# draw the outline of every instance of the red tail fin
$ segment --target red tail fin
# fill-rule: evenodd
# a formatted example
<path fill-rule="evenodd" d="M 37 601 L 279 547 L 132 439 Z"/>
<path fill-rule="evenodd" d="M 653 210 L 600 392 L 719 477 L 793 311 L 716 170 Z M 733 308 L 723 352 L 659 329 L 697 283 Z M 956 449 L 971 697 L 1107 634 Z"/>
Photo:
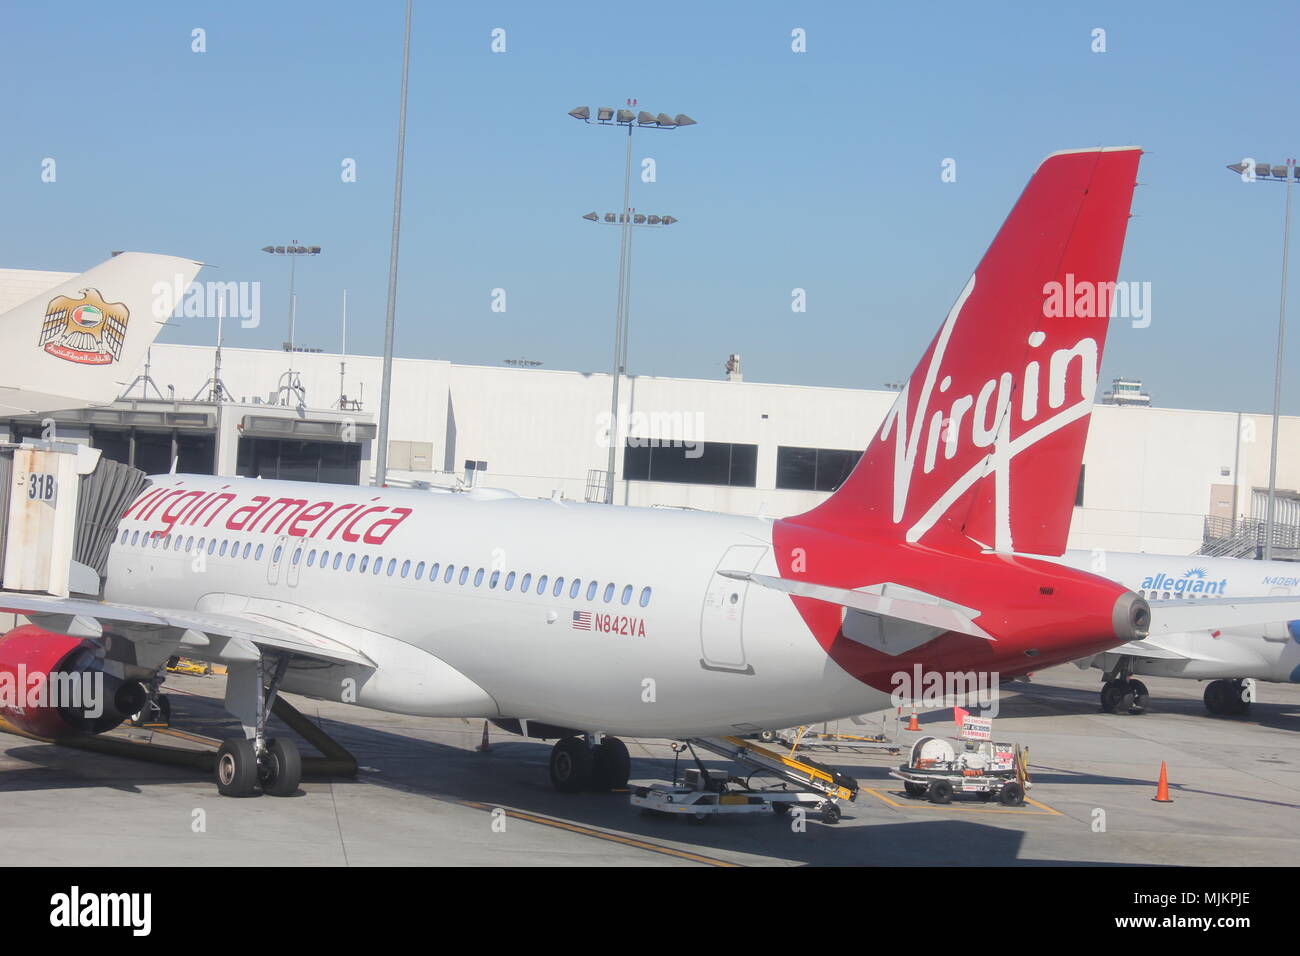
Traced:
<path fill-rule="evenodd" d="M 793 521 L 847 534 L 888 536 L 915 542 L 975 545 L 1057 556 L 1065 547 L 1141 149 L 1134 147 L 1061 152 L 1049 156 L 1036 171 L 852 474 L 829 500 Z"/>

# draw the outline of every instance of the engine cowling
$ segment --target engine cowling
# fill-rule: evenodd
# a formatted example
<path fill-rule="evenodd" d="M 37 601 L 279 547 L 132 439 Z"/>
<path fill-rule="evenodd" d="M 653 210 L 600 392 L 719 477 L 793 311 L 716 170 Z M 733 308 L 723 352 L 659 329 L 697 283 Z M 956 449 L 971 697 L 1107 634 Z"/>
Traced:
<path fill-rule="evenodd" d="M 106 672 L 95 645 L 91 641 L 45 630 L 34 625 L 24 625 L 0 637 L 0 717 L 20 730 L 37 737 L 52 739 L 78 734 L 95 734 L 110 730 L 141 709 L 147 699 L 147 691 L 138 681 L 126 680 Z"/>

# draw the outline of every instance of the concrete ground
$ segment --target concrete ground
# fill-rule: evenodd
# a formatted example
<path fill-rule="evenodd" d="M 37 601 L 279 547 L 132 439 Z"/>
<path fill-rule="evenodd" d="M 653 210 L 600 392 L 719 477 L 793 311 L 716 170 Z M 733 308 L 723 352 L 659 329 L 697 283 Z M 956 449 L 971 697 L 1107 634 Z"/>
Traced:
<path fill-rule="evenodd" d="M 212 781 L 192 771 L 86 752 L 0 733 L 0 863 L 7 865 L 518 865 L 868 865 L 957 864 L 1286 865 L 1300 857 L 1300 685 L 1264 685 L 1249 718 L 1213 718 L 1203 712 L 1200 683 L 1149 678 L 1153 712 L 1139 717 L 1098 712 L 1099 674 L 1065 665 L 1004 691 L 993 737 L 1029 746 L 1033 788 L 1023 809 L 958 800 L 946 808 L 908 799 L 888 772 L 899 756 L 820 752 L 813 756 L 858 778 L 863 790 L 835 827 L 810 814 L 803 828 L 769 814 L 713 820 L 702 826 L 639 814 L 622 794 L 561 795 L 550 790 L 547 769 L 549 745 L 492 731 L 490 752 L 478 754 L 482 721 L 412 718 L 293 698 L 292 702 L 353 752 L 363 768 L 355 780 L 306 780 L 295 798 L 220 799 Z M 168 682 L 175 729 L 219 739 L 236 732 L 219 703 L 224 680 L 174 675 Z M 666 740 L 629 740 L 635 782 L 667 781 L 674 757 Z M 949 735 L 951 710 L 921 715 L 925 732 Z M 1161 760 L 1167 762 L 1173 803 L 1153 803 Z M 901 733 L 904 747 L 919 735 Z"/>

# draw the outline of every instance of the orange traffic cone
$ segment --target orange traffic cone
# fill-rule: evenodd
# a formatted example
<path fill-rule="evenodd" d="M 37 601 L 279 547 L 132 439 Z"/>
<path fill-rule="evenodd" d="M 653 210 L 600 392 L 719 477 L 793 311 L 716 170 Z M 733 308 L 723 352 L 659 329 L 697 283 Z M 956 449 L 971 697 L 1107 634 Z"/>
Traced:
<path fill-rule="evenodd" d="M 915 710 L 913 710 L 909 723 L 906 729 L 908 731 L 920 731 L 921 729 Z"/>
<path fill-rule="evenodd" d="M 485 720 L 483 727 L 481 744 L 475 749 L 479 752 L 488 752 L 492 749 L 489 742 L 488 729 L 488 722 Z"/>
<path fill-rule="evenodd" d="M 1154 802 L 1173 802 L 1169 795 L 1169 791 L 1166 762 L 1162 761 L 1159 777 L 1156 796 L 1153 798 Z"/>

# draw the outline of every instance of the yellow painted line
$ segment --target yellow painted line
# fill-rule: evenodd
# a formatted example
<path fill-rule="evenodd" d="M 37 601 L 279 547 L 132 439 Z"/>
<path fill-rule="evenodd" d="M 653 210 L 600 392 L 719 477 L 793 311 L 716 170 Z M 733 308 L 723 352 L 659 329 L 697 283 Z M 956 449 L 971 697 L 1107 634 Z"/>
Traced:
<path fill-rule="evenodd" d="M 965 805 L 957 802 L 946 804 L 935 804 L 925 800 L 909 800 L 901 803 L 894 800 L 887 794 L 872 788 L 862 788 L 889 806 L 900 809 L 918 808 L 931 809 L 948 809 L 965 812 L 1004 814 L 1061 815 L 1059 811 L 1029 797 L 1024 798 L 1026 803 L 1039 809 L 1033 810 L 1014 807 Z"/>
<path fill-rule="evenodd" d="M 171 736 L 197 743 L 208 745 L 215 747 L 219 747 L 221 742 L 215 739 L 193 734 L 175 729 L 170 727 L 164 728 L 155 728 L 154 732 Z M 151 729 L 147 727 L 139 729 Z"/>
<path fill-rule="evenodd" d="M 666 846 L 606 832 L 559 820 L 472 801 L 464 800 L 457 802 L 469 807 L 490 812 L 499 808 L 510 817 L 579 834 L 716 867 L 740 867 L 740 864 L 696 854 Z"/>

